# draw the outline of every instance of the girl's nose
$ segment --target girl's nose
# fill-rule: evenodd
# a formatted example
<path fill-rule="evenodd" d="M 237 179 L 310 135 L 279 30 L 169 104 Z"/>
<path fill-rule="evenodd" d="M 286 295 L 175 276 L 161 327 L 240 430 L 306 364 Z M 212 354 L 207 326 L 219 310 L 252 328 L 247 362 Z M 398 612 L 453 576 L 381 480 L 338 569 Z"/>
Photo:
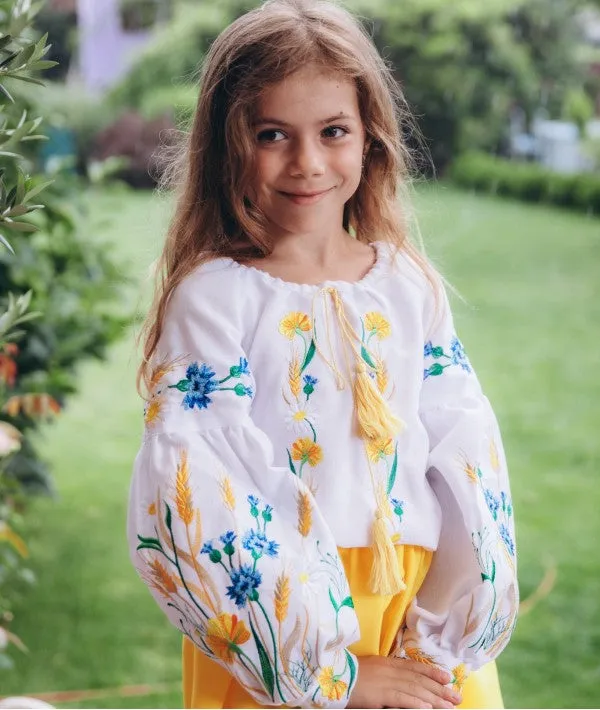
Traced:
<path fill-rule="evenodd" d="M 325 172 L 325 159 L 321 147 L 315 144 L 311 141 L 302 141 L 297 147 L 292 157 L 290 168 L 290 173 L 292 177 L 308 178 L 322 176 Z"/>

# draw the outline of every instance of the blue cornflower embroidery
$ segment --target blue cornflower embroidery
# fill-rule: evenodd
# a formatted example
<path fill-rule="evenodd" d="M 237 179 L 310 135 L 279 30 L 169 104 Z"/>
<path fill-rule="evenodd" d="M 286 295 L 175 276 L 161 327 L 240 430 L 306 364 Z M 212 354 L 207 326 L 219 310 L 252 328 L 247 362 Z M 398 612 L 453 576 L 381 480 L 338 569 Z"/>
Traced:
<path fill-rule="evenodd" d="M 234 601 L 238 608 L 244 608 L 248 598 L 254 601 L 258 599 L 258 594 L 257 589 L 260 585 L 262 581 L 262 577 L 259 571 L 253 568 L 253 565 L 243 565 L 238 569 L 232 569 L 230 573 L 231 585 L 227 587 L 227 596 Z"/>
<path fill-rule="evenodd" d="M 404 512 L 404 508 L 405 502 L 391 497 L 390 501 L 393 508 L 394 513 L 398 516 L 401 522 Z"/>
<path fill-rule="evenodd" d="M 508 528 L 503 522 L 499 527 L 499 531 L 500 535 L 508 550 L 512 557 L 515 553 L 515 546 Z"/>
<path fill-rule="evenodd" d="M 253 558 L 257 560 L 264 555 L 271 557 L 276 557 L 278 554 L 278 550 L 279 544 L 272 540 L 268 540 L 265 534 L 259 531 L 249 530 L 245 534 L 242 540 L 242 546 L 246 549 L 251 552 Z"/>
<path fill-rule="evenodd" d="M 303 376 L 304 385 L 303 392 L 307 397 L 307 401 L 312 393 L 313 393 L 318 382 L 318 379 L 308 374 Z"/>
<path fill-rule="evenodd" d="M 451 342 L 450 347 L 452 354 L 452 360 L 455 365 L 459 365 L 464 370 L 470 373 L 472 369 L 465 353 L 463 345 L 455 335 Z"/>
<path fill-rule="evenodd" d="M 424 369 L 423 374 L 424 381 L 431 377 L 442 375 L 445 369 L 452 366 L 458 366 L 467 372 L 471 373 L 472 369 L 461 342 L 454 334 L 450 342 L 450 355 L 447 354 L 442 346 L 434 346 L 431 340 L 424 344 L 424 358 L 432 358 L 436 361 L 428 367 Z"/>
<path fill-rule="evenodd" d="M 209 395 L 217 391 L 233 391 L 237 396 L 253 398 L 254 394 L 252 387 L 239 382 L 233 387 L 223 385 L 232 379 L 239 379 L 245 376 L 251 376 L 247 359 L 241 357 L 238 364 L 230 367 L 228 376 L 220 380 L 216 379 L 216 372 L 206 363 L 200 364 L 196 361 L 189 364 L 186 370 L 185 378 L 173 385 L 169 385 L 169 389 L 177 389 L 185 394 L 182 404 L 185 410 L 191 410 L 195 407 L 206 410 L 213 400 Z"/>
<path fill-rule="evenodd" d="M 500 506 L 500 502 L 498 499 L 490 489 L 484 489 L 484 495 L 486 502 L 487 506 L 495 520 L 497 519 L 498 510 Z"/>
<path fill-rule="evenodd" d="M 251 506 L 254 507 L 258 507 L 260 503 L 260 501 L 256 496 L 252 495 L 248 495 L 247 499 Z"/>
<path fill-rule="evenodd" d="M 211 541 L 204 543 L 204 544 L 201 549 L 201 554 L 209 554 L 214 550 L 213 546 Z"/>
<path fill-rule="evenodd" d="M 236 537 L 235 533 L 232 531 L 227 531 L 226 533 L 220 536 L 220 540 L 224 545 L 228 545 L 233 544 L 234 540 L 235 542 Z"/>

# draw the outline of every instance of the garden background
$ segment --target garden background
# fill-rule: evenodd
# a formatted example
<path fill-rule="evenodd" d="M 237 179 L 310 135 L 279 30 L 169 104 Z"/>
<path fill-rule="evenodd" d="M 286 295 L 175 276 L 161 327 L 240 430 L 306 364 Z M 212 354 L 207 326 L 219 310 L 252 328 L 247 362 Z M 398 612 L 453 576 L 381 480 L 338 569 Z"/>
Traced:
<path fill-rule="evenodd" d="M 121 26 L 147 35 L 125 73 L 105 87 L 85 86 L 83 34 L 74 17 L 85 3 L 45 3 L 35 17 L 18 2 L 0 2 L 0 81 L 14 101 L 2 104 L 0 230 L 13 249 L 0 247 L 0 317 L 8 306 L 8 293 L 33 295 L 23 312 L 40 311 L 39 317 L 20 323 L 21 337 L 0 340 L 0 445 L 13 441 L 0 457 L 0 695 L 36 695 L 59 707 L 180 707 L 180 637 L 163 617 L 130 565 L 125 538 L 125 508 L 131 468 L 142 430 L 142 405 L 133 386 L 137 357 L 133 337 L 148 296 L 148 269 L 159 252 L 172 205 L 170 196 L 152 193 L 153 178 L 161 169 L 157 143 L 189 118 L 195 96 L 194 71 L 209 41 L 244 5 L 127 0 L 118 7 Z M 599 115 L 600 49 L 587 36 L 578 17 L 593 17 L 594 3 L 546 0 L 445 3 L 382 0 L 359 9 L 397 71 L 429 145 L 432 163 L 423 157 L 415 198 L 421 230 L 430 256 L 465 299 L 454 303 L 459 332 L 500 421 L 511 471 L 520 558 L 521 618 L 499 665 L 507 707 L 597 707 L 600 702 L 600 559 L 597 553 L 599 492 L 595 477 L 600 464 L 598 347 L 600 327 L 600 151 L 586 129 Z M 538 113 L 576 125 L 587 160 L 585 171 L 557 173 L 532 156 L 515 156 L 507 129 L 515 105 L 531 122 Z M 12 56 L 15 46 L 1 42 L 15 16 L 26 17 L 19 51 L 48 31 L 52 49 L 43 57 Z M 19 202 L 37 187 L 42 209 L 18 212 Z M 47 87 L 20 82 L 17 73 L 43 78 Z M 40 134 L 51 140 L 19 140 Z M 32 65 L 49 59 L 58 66 Z M 30 222 L 35 232 L 17 226 Z"/>

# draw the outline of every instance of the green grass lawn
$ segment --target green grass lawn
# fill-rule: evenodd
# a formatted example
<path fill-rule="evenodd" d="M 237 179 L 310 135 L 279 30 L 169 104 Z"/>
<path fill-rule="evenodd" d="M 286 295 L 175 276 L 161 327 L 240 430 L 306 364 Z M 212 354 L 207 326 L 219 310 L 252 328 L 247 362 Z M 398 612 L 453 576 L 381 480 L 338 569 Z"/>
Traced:
<path fill-rule="evenodd" d="M 599 409 L 600 291 L 600 222 L 576 214 L 471 195 L 440 186 L 421 188 L 417 201 L 423 231 L 431 255 L 467 302 L 454 302 L 459 332 L 500 419 L 511 470 L 520 548 L 520 584 L 523 599 L 536 589 L 550 565 L 558 571 L 554 587 L 520 621 L 512 641 L 499 663 L 507 707 L 597 707 L 600 702 L 600 564 L 596 541 L 600 535 L 598 471 L 600 467 Z M 38 581 L 17 610 L 13 629 L 31 649 L 30 655 L 16 655 L 16 669 L 0 676 L 0 694 L 99 689 L 146 684 L 156 688 L 156 694 L 120 698 L 111 690 L 106 698 L 73 703 L 55 703 L 60 707 L 180 707 L 180 641 L 129 565 L 125 537 L 125 509 L 131 466 L 141 434 L 141 407 L 134 390 L 136 355 L 129 333 L 104 363 L 91 363 L 80 369 L 81 391 L 54 426 L 47 428 L 41 449 L 53 465 L 59 497 L 57 501 L 36 500 L 31 511 L 27 536 Z M 104 193 L 91 196 L 93 223 L 91 238 L 103 240 L 141 284 L 164 232 L 166 206 L 150 194 Z M 124 307 L 131 308 L 140 298 L 136 287 Z"/>

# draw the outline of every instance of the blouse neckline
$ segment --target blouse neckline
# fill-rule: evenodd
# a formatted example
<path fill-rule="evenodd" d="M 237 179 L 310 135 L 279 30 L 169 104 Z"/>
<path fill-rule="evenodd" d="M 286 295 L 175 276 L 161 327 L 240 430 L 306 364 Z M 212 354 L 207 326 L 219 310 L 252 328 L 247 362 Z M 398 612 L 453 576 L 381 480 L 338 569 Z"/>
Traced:
<path fill-rule="evenodd" d="M 300 283 L 285 280 L 255 266 L 240 263 L 230 257 L 222 257 L 218 260 L 230 267 L 246 273 L 266 284 L 293 291 L 312 292 L 325 288 L 336 288 L 342 290 L 346 290 L 366 287 L 380 275 L 385 265 L 385 251 L 381 242 L 371 242 L 370 244 L 375 252 L 375 261 L 363 277 L 355 281 L 337 280 L 328 280 L 315 284 Z"/>

